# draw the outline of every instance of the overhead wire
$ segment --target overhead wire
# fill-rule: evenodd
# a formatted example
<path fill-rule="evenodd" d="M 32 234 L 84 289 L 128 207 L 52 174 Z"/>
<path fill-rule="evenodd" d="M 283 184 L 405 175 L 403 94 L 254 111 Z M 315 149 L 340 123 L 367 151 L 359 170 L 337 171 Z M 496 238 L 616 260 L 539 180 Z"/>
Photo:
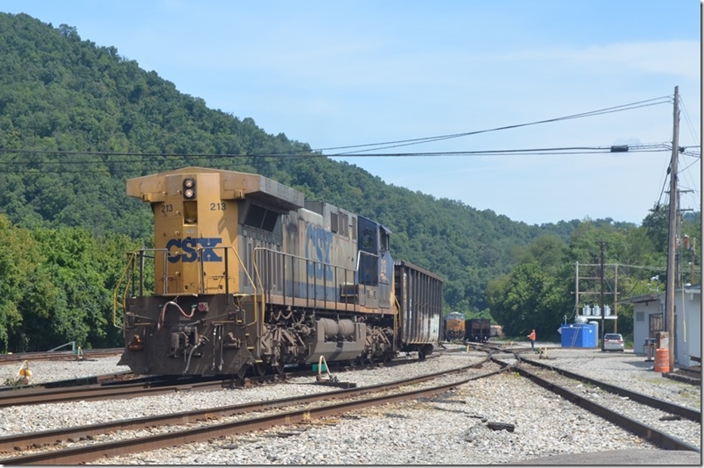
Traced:
<path fill-rule="evenodd" d="M 679 105 L 682 110 L 682 114 L 690 132 L 698 148 L 700 148 L 700 142 L 698 136 L 694 130 L 692 122 L 681 95 L 679 97 Z M 683 179 L 689 187 L 695 187 L 696 185 L 693 180 L 689 169 L 693 166 L 701 163 L 701 154 L 699 154 L 699 158 L 689 164 L 680 170 L 678 170 L 678 177 L 681 173 Z M 696 207 L 696 211 L 701 211 L 701 203 L 700 190 L 690 189 L 695 197 L 692 205 Z M 685 192 L 684 194 L 687 199 L 689 199 L 689 193 Z M 686 152 L 682 151 L 678 154 L 683 154 Z M 685 203 L 681 203 L 681 205 L 685 205 Z"/>
<path fill-rule="evenodd" d="M 53 165 L 64 167 L 72 165 L 81 165 L 80 171 L 85 171 L 88 165 L 125 164 L 141 162 L 151 158 L 160 157 L 165 159 L 187 157 L 191 159 L 236 158 L 276 158 L 297 159 L 301 158 L 368 157 L 441 157 L 496 156 L 578 155 L 591 154 L 604 154 L 618 152 L 627 152 L 640 153 L 670 151 L 666 143 L 656 143 L 654 144 L 614 146 L 610 145 L 545 148 L 534 148 L 487 150 L 393 153 L 327 155 L 319 153 L 280 153 L 258 154 L 228 154 L 194 153 L 169 154 L 155 153 L 99 152 L 11 149 L 0 149 L 0 152 L 18 154 L 82 156 L 96 156 L 109 159 L 100 159 L 91 161 L 79 160 L 36 161 L 18 160 L 0 162 L 0 172 L 20 172 L 22 167 L 30 166 L 26 171 L 32 171 L 31 167 L 41 164 L 42 168 Z"/>
<path fill-rule="evenodd" d="M 660 97 L 591 111 L 559 117 L 524 123 L 504 126 L 474 131 L 443 135 L 419 138 L 364 144 L 332 147 L 315 149 L 315 151 L 324 151 L 370 147 L 374 147 L 346 153 L 347 154 L 393 148 L 396 147 L 413 145 L 463 137 L 473 135 L 542 124 L 587 117 L 642 108 L 672 102 L 672 97 L 668 96 L 662 96 Z"/>

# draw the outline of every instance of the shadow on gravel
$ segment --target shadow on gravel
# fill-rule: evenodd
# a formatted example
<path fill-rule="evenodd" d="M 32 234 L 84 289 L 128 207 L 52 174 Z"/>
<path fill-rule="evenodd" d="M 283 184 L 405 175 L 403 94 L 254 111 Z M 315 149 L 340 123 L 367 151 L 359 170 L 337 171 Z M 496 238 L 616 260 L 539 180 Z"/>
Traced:
<path fill-rule="evenodd" d="M 631 361 L 626 363 L 640 369 L 648 370 L 653 368 L 654 366 L 654 362 L 652 361 L 648 361 L 642 360 L 644 361 Z"/>

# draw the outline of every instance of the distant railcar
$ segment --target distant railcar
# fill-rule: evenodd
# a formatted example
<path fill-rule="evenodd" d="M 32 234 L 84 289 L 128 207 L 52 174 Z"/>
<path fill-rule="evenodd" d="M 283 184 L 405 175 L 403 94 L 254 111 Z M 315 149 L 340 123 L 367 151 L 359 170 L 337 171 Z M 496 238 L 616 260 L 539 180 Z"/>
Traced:
<path fill-rule="evenodd" d="M 390 252 L 390 233 L 383 225 L 325 202 L 305 200 L 303 193 L 257 174 L 192 167 L 127 180 L 127 194 L 150 204 L 154 216 L 154 247 L 131 253 L 122 290 L 116 291 L 116 303 L 124 308 L 122 324 L 125 346 L 120 362 L 137 374 L 182 375 L 234 375 L 284 373 L 284 366 L 318 363 L 320 358 L 330 361 L 385 361 L 402 351 L 418 351 L 420 358 L 430 354 L 439 339 L 442 304 L 442 278 L 408 263 L 394 261 Z"/>
<path fill-rule="evenodd" d="M 451 312 L 444 317 L 443 324 L 443 339 L 448 342 L 460 340 L 463 340 L 465 333 L 465 319 L 463 314 L 458 312 Z"/>
<path fill-rule="evenodd" d="M 467 319 L 465 325 L 465 341 L 472 342 L 487 342 L 491 334 L 491 323 L 490 319 Z"/>

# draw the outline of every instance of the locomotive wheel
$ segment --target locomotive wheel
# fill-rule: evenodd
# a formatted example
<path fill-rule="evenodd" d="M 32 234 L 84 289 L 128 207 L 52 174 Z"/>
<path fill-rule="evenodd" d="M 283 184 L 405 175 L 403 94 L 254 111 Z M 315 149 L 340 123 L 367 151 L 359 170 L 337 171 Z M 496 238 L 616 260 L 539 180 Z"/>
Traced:
<path fill-rule="evenodd" d="M 247 371 L 247 364 L 243 364 L 237 372 L 236 375 L 239 379 L 244 379 L 245 376 Z"/>
<path fill-rule="evenodd" d="M 426 357 L 426 355 L 425 350 L 421 348 L 421 349 L 418 350 L 418 358 L 420 361 L 424 361 Z"/>
<path fill-rule="evenodd" d="M 280 359 L 274 367 L 274 369 L 277 375 L 282 376 L 284 375 L 285 367 L 285 365 L 282 359 Z"/>
<path fill-rule="evenodd" d="M 267 365 L 264 361 L 260 363 L 256 363 L 255 366 L 255 370 L 257 375 L 261 377 L 265 376 L 266 375 L 267 369 Z"/>

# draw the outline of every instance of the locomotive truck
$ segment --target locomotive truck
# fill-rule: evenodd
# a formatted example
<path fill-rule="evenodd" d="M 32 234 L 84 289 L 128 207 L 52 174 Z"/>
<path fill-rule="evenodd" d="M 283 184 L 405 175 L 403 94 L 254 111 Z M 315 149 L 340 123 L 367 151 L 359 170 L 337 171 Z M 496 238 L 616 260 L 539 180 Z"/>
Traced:
<path fill-rule="evenodd" d="M 421 359 L 430 354 L 439 339 L 443 281 L 439 276 L 407 262 L 394 262 L 390 252 L 390 230 L 375 221 L 324 202 L 306 200 L 301 192 L 257 174 L 196 167 L 190 167 L 127 180 L 127 194 L 150 204 L 154 220 L 154 246 L 130 253 L 124 280 L 115 296 L 116 309 L 121 306 L 125 348 L 119 362 L 138 374 L 179 375 L 235 375 L 243 378 L 248 373 L 284 372 L 284 366 L 336 361 L 373 362 L 388 360 L 400 352 L 417 352 Z"/>

